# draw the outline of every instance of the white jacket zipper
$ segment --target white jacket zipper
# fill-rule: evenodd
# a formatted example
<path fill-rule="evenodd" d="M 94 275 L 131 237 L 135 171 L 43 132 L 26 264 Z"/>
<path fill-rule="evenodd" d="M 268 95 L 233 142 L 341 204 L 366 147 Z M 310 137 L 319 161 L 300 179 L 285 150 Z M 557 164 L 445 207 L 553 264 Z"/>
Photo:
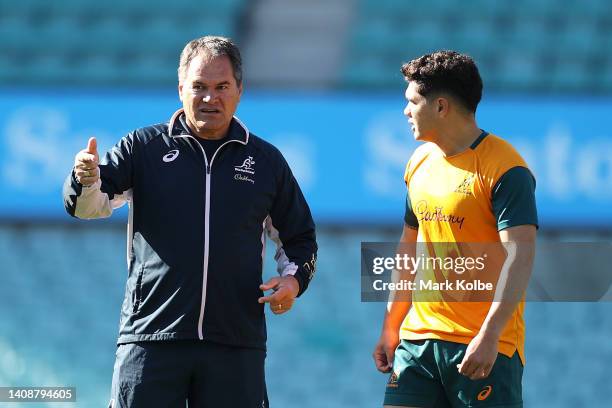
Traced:
<path fill-rule="evenodd" d="M 249 132 L 245 125 L 235 116 L 233 117 L 244 130 L 246 134 L 246 141 L 236 140 L 229 140 L 218 147 L 213 155 L 209 165 L 207 158 L 206 153 L 198 140 L 194 136 L 188 135 L 184 135 L 171 136 L 174 121 L 182 111 L 180 108 L 172 117 L 169 124 L 169 137 L 184 137 L 194 139 L 202 151 L 206 166 L 205 187 L 206 187 L 205 202 L 205 236 L 204 251 L 203 274 L 203 279 L 200 312 L 198 322 L 198 338 L 203 341 L 203 322 L 205 307 L 207 288 L 208 265 L 209 257 L 209 229 L 210 207 L 211 175 L 211 170 L 214 159 L 221 148 L 232 142 L 237 142 L 246 145 L 248 142 Z"/>
<path fill-rule="evenodd" d="M 209 165 L 205 151 L 198 141 L 195 142 L 199 145 L 204 157 L 206 166 L 206 172 L 205 185 L 206 189 L 205 198 L 205 214 L 204 251 L 203 274 L 202 294 L 201 299 L 200 312 L 198 322 L 198 336 L 200 340 L 204 340 L 203 333 L 203 320 L 204 316 L 207 290 L 208 263 L 209 259 L 209 236 L 210 202 L 211 180 L 211 170 L 214 159 L 221 148 L 232 142 L 242 143 L 241 141 L 235 140 L 230 140 L 224 143 L 216 149 Z M 188 136 L 190 137 L 196 139 L 192 136 Z"/>

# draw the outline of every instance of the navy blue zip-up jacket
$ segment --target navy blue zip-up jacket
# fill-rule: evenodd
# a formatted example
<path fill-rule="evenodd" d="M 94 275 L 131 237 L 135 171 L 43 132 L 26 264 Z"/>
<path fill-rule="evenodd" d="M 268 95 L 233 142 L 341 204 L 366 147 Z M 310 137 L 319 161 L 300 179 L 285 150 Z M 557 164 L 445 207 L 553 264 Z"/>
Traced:
<path fill-rule="evenodd" d="M 179 109 L 168 123 L 141 128 L 128 134 L 100 160 L 100 179 L 93 186 L 83 187 L 77 182 L 73 172 L 65 181 L 63 194 L 66 211 L 72 216 L 85 219 L 109 217 L 114 209 L 127 202 L 129 206 L 128 235 L 128 276 L 121 313 L 118 344 L 140 341 L 183 339 L 198 339 L 232 345 L 265 349 L 266 337 L 264 305 L 259 303 L 266 232 L 277 242 L 276 258 L 280 275 L 291 274 L 296 278 L 303 294 L 314 274 L 317 248 L 314 223 L 309 208 L 289 167 L 282 155 L 275 147 L 254 135 L 236 118 L 232 119 L 227 138 L 212 157 L 207 157 L 201 146 L 179 119 L 184 113 Z"/>

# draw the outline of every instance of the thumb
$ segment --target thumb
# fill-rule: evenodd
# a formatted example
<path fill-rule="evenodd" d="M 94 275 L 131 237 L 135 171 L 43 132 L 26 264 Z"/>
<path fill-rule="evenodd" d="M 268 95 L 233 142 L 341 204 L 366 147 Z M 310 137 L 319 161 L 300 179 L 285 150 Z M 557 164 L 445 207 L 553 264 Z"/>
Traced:
<path fill-rule="evenodd" d="M 459 364 L 456 364 L 456 368 L 457 366 L 458 371 L 462 371 L 461 370 L 466 361 L 466 357 L 465 355 Z"/>
<path fill-rule="evenodd" d="M 396 350 L 390 350 L 386 349 L 385 351 L 387 359 L 387 366 L 390 368 L 394 367 L 393 366 L 395 351 Z"/>
<path fill-rule="evenodd" d="M 90 137 L 92 138 L 89 138 L 87 147 L 86 151 L 91 154 L 97 154 L 97 142 L 95 137 Z"/>
<path fill-rule="evenodd" d="M 280 284 L 280 278 L 276 277 L 274 277 L 270 279 L 265 283 L 261 285 L 260 284 L 260 289 L 265 291 L 276 287 Z"/>

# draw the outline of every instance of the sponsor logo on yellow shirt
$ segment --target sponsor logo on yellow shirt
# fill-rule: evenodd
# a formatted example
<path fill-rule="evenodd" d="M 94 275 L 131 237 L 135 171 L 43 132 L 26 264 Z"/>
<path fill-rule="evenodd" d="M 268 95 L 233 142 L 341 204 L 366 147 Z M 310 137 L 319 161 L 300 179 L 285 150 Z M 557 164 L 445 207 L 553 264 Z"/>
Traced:
<path fill-rule="evenodd" d="M 417 203 L 415 207 L 419 223 L 423 221 L 425 222 L 432 221 L 445 222 L 451 224 L 455 223 L 459 225 L 459 229 L 461 229 L 465 220 L 465 217 L 452 214 L 445 213 L 443 207 L 441 206 L 430 209 L 426 200 L 422 200 Z"/>

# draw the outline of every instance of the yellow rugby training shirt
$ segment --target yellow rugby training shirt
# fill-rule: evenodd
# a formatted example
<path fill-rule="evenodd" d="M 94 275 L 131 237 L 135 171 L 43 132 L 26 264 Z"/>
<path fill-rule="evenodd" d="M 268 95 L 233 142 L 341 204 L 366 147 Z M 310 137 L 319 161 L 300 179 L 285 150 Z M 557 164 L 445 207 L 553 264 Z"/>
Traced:
<path fill-rule="evenodd" d="M 457 155 L 445 157 L 442 151 L 433 143 L 426 143 L 415 150 L 406 167 L 405 180 L 408 189 L 405 219 L 407 225 L 418 228 L 418 242 L 433 243 L 496 243 L 500 241 L 498 232 L 509 227 L 529 224 L 538 226 L 535 199 L 535 180 L 523 159 L 509 143 L 498 137 L 484 131 L 470 147 Z M 477 334 L 490 308 L 491 302 L 458 302 L 436 301 L 421 302 L 415 300 L 401 327 L 400 338 L 409 340 L 438 339 L 466 344 Z M 524 344 L 525 330 L 523 317 L 524 303 L 520 302 L 500 336 L 499 351 L 510 358 L 516 350 L 524 364 Z M 429 256 L 446 256 L 436 252 L 436 245 L 430 245 Z"/>

